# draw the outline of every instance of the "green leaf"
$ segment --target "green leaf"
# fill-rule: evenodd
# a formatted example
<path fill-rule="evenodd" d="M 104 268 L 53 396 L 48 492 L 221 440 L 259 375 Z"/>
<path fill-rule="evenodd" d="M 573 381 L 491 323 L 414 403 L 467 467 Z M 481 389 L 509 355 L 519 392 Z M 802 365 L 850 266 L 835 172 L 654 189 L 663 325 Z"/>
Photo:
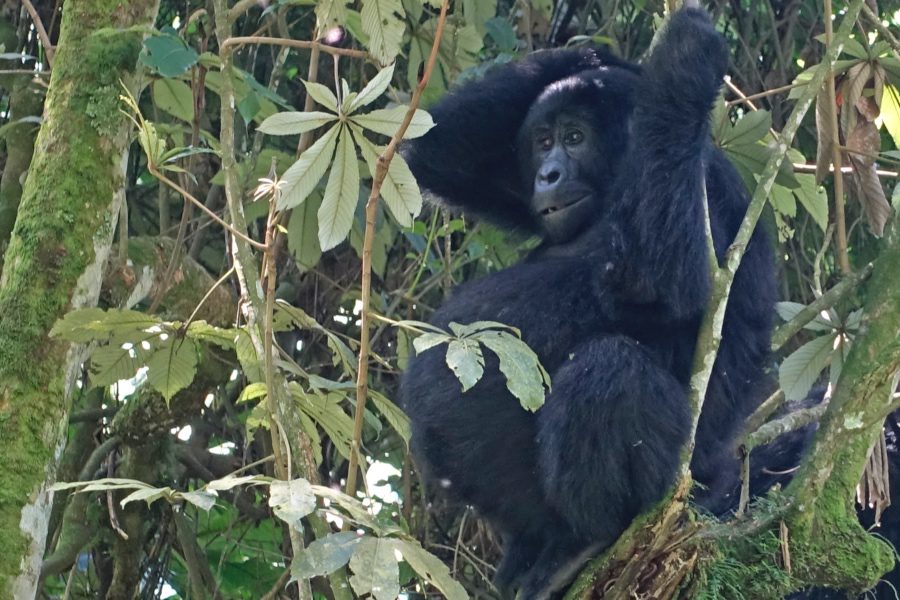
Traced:
<path fill-rule="evenodd" d="M 427 350 L 440 344 L 449 342 L 454 338 L 442 333 L 432 333 L 428 332 L 421 335 L 413 340 L 413 345 L 416 351 L 417 355 L 421 354 Z"/>
<path fill-rule="evenodd" d="M 385 109 L 378 109 L 365 114 L 354 115 L 351 120 L 356 124 L 364 128 L 392 138 L 402 123 L 408 110 L 407 105 L 399 105 L 394 107 Z M 403 139 L 411 139 L 420 137 L 429 131 L 434 125 L 431 115 L 423 110 L 417 108 Z"/>
<path fill-rule="evenodd" d="M 835 345 L 835 333 L 818 337 L 800 347 L 783 361 L 779 369 L 779 378 L 780 386 L 784 390 L 787 400 L 800 400 L 806 397 L 819 375 L 828 364 Z"/>
<path fill-rule="evenodd" d="M 796 317 L 807 306 L 802 304 L 794 302 L 785 301 L 776 303 L 776 312 L 786 323 Z M 803 328 L 815 331 L 835 331 L 836 325 L 831 321 L 827 312 L 823 312 L 818 315 Z"/>
<path fill-rule="evenodd" d="M 277 113 L 265 119 L 256 130 L 269 135 L 291 135 L 298 134 L 313 130 L 319 127 L 337 119 L 337 115 L 318 111 L 309 112 L 285 112 Z"/>
<path fill-rule="evenodd" d="M 334 113 L 338 113 L 338 102 L 336 97 L 332 91 L 324 85 L 314 82 L 304 81 L 303 82 L 307 92 L 317 103 L 330 110 Z"/>
<path fill-rule="evenodd" d="M 269 493 L 269 505 L 273 510 L 275 515 L 297 531 L 303 531 L 302 519 L 314 511 L 316 507 L 316 500 L 310 482 L 305 479 L 299 478 L 289 481 L 274 481 L 270 484 Z"/>
<path fill-rule="evenodd" d="M 126 343 L 127 348 L 122 348 L 122 344 L 112 344 L 99 347 L 92 351 L 90 361 L 90 381 L 93 387 L 109 386 L 121 380 L 132 379 L 140 368 L 144 367 L 149 353 L 139 344 L 134 345 Z"/>
<path fill-rule="evenodd" d="M 153 504 L 157 500 L 163 498 L 171 498 L 173 494 L 173 490 L 169 487 L 161 488 L 143 488 L 135 491 L 123 498 L 120 502 L 120 506 L 124 507 L 131 502 L 136 501 L 144 501 L 148 506 Z"/>
<path fill-rule="evenodd" d="M 155 70 L 164 77 L 176 77 L 182 74 L 193 65 L 197 63 L 199 56 L 194 50 L 186 45 L 184 41 L 175 35 L 166 34 L 148 36 L 143 42 L 144 50 L 140 55 L 140 60 L 148 67 Z"/>
<path fill-rule="evenodd" d="M 239 403 L 251 401 L 260 399 L 266 396 L 267 390 L 265 382 L 255 382 L 249 384 L 243 389 L 236 402 Z"/>
<path fill-rule="evenodd" d="M 404 227 L 412 227 L 413 219 L 421 212 L 422 204 L 422 195 L 417 183 L 406 162 L 400 154 L 395 154 L 391 161 L 386 175 L 381 187 L 380 193 L 394 218 Z M 357 128 L 354 135 L 363 157 L 370 171 L 374 175 L 381 149 L 374 146 Z"/>
<path fill-rule="evenodd" d="M 258 382 L 264 379 L 262 368 L 250 335 L 245 328 L 239 328 L 235 346 L 235 351 L 242 370 L 247 379 L 252 382 Z"/>
<path fill-rule="evenodd" d="M 316 495 L 322 498 L 329 500 L 332 508 L 341 508 L 344 515 L 360 526 L 365 527 L 379 534 L 385 533 L 385 529 L 369 512 L 359 501 L 347 495 L 340 491 L 324 486 L 313 485 L 313 490 Z"/>
<path fill-rule="evenodd" d="M 362 0 L 361 19 L 362 30 L 369 36 L 368 48 L 370 53 L 380 64 L 385 65 L 393 62 L 400 50 L 406 26 L 404 18 L 405 12 L 400 0 Z"/>
<path fill-rule="evenodd" d="M 800 186 L 792 190 L 796 197 L 815 222 L 823 232 L 827 229 L 828 221 L 828 200 L 824 188 L 816 184 L 814 175 L 810 174 L 795 175 Z"/>
<path fill-rule="evenodd" d="M 152 89 L 153 104 L 165 112 L 185 122 L 189 123 L 193 122 L 194 110 L 193 94 L 190 86 L 179 80 L 162 78 L 153 82 Z"/>
<path fill-rule="evenodd" d="M 298 270 L 303 273 L 315 266 L 323 255 L 318 240 L 318 227 L 317 212 L 321 205 L 321 194 L 313 193 L 305 202 L 292 211 L 288 225 L 287 240 L 289 249 L 294 257 Z"/>
<path fill-rule="evenodd" d="M 217 497 L 215 494 L 205 491 L 191 491 L 189 492 L 181 492 L 176 494 L 177 497 L 207 512 L 209 512 L 215 505 L 217 501 Z"/>
<path fill-rule="evenodd" d="M 344 398 L 343 394 L 335 392 L 325 394 L 307 393 L 295 382 L 291 382 L 288 387 L 292 396 L 296 401 L 297 406 L 325 431 L 339 453 L 347 459 L 350 455 L 350 449 L 354 428 L 353 419 L 346 413 L 341 404 Z"/>
<path fill-rule="evenodd" d="M 480 333 L 473 337 L 493 351 L 499 357 L 499 368 L 506 378 L 508 390 L 519 400 L 524 409 L 534 412 L 543 405 L 545 398 L 545 386 L 549 388 L 549 376 L 540 364 L 538 357 L 525 342 L 513 335 L 504 331 L 491 330 Z"/>
<path fill-rule="evenodd" d="M 349 104 L 346 114 L 351 114 L 360 108 L 369 104 L 378 98 L 385 92 L 393 77 L 395 66 L 392 64 L 382 69 L 375 75 Z"/>
<path fill-rule="evenodd" d="M 320 245 L 323 251 L 333 248 L 347 237 L 353 222 L 353 217 L 359 196 L 360 180 L 355 148 L 348 129 L 342 126 L 337 146 L 337 150 L 326 187 L 322 205 L 318 212 Z"/>
<path fill-rule="evenodd" d="M 404 441 L 408 444 L 411 438 L 411 429 L 409 417 L 395 404 L 382 394 L 369 388 L 369 395 L 373 403 L 377 409 Z"/>
<path fill-rule="evenodd" d="M 764 138 L 768 132 L 772 125 L 772 120 L 771 115 L 767 110 L 750 111 L 736 122 L 729 130 L 725 132 L 720 142 L 723 146 L 730 145 L 744 145 L 756 142 Z"/>
<path fill-rule="evenodd" d="M 463 392 L 467 391 L 479 381 L 483 374 L 484 360 L 480 346 L 477 342 L 468 340 L 451 340 L 448 346 L 446 354 L 446 363 L 460 382 L 462 386 Z"/>
<path fill-rule="evenodd" d="M 357 545 L 350 560 L 350 569 L 354 572 L 350 579 L 350 584 L 357 596 L 364 596 L 369 593 L 377 600 L 395 600 L 400 592 L 400 571 L 394 551 L 394 545 L 392 540 L 366 536 Z"/>
<path fill-rule="evenodd" d="M 254 484 L 261 485 L 271 483 L 272 479 L 258 475 L 234 476 L 230 475 L 225 477 L 211 481 L 205 486 L 206 490 L 211 492 L 220 491 L 226 491 L 238 486 L 248 484 Z"/>
<path fill-rule="evenodd" d="M 323 538 L 315 540 L 304 549 L 299 556 L 294 559 L 291 565 L 291 574 L 294 580 L 308 579 L 312 577 L 328 575 L 347 563 L 357 546 L 364 538 L 356 532 L 348 531 L 330 534 Z"/>
<path fill-rule="evenodd" d="M 462 585 L 451 576 L 448 567 L 439 559 L 422 548 L 417 541 L 402 539 L 394 539 L 393 542 L 396 549 L 410 566 L 421 578 L 435 587 L 449 600 L 467 600 L 468 596 Z"/>
<path fill-rule="evenodd" d="M 159 318 L 137 311 L 112 309 L 105 311 L 99 308 L 89 308 L 70 312 L 56 322 L 49 334 L 72 342 L 81 343 L 106 340 L 113 335 L 123 335 L 133 332 L 140 332 L 154 327 L 158 328 L 162 322 Z"/>
<path fill-rule="evenodd" d="M 883 91 L 880 106 L 880 119 L 891 136 L 896 147 L 900 148 L 900 89 L 892 85 L 885 85 Z"/>
<path fill-rule="evenodd" d="M 187 337 L 198 341 L 213 344 L 225 350 L 230 350 L 234 348 L 236 339 L 238 334 L 235 330 L 222 328 L 211 325 L 205 321 L 193 321 L 188 325 L 186 333 Z"/>
<path fill-rule="evenodd" d="M 281 194 L 278 201 L 278 210 L 284 210 L 296 207 L 305 200 L 316 186 L 328 168 L 334 154 L 338 133 L 342 129 L 341 125 L 335 125 L 330 129 L 309 148 L 301 154 L 299 158 L 283 175 L 281 179 L 282 183 Z"/>
<path fill-rule="evenodd" d="M 349 0 L 319 0 L 316 4 L 315 12 L 317 20 L 317 27 L 322 34 L 328 29 L 338 25 L 343 25 L 346 20 L 346 6 Z"/>
<path fill-rule="evenodd" d="M 260 112 L 262 108 L 261 100 L 258 94 L 251 90 L 238 102 L 237 107 L 239 113 L 243 119 L 245 124 L 247 124 L 254 120 Z"/>
<path fill-rule="evenodd" d="M 497 12 L 497 0 L 463 0 L 463 15 L 467 24 L 474 26 L 477 31 L 483 36 L 487 33 L 487 22 L 493 18 Z"/>
<path fill-rule="evenodd" d="M 189 340 L 171 338 L 168 342 L 151 356 L 148 362 L 147 382 L 155 389 L 161 393 L 167 402 L 179 391 L 187 387 L 192 382 L 195 375 L 198 360 L 197 349 L 193 341 Z"/>

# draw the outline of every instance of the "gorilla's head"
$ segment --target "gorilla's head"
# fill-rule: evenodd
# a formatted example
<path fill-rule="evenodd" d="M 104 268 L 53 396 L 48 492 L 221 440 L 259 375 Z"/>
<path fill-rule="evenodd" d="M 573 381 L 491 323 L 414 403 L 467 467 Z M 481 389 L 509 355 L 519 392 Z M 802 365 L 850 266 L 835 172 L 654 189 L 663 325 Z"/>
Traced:
<path fill-rule="evenodd" d="M 608 196 L 620 171 L 620 163 L 627 150 L 632 97 L 638 76 L 633 70 L 616 67 L 600 67 L 556 82 L 547 87 L 530 108 L 517 136 L 517 145 L 525 197 L 538 230 L 553 244 L 566 243 L 601 215 L 608 204 Z"/>

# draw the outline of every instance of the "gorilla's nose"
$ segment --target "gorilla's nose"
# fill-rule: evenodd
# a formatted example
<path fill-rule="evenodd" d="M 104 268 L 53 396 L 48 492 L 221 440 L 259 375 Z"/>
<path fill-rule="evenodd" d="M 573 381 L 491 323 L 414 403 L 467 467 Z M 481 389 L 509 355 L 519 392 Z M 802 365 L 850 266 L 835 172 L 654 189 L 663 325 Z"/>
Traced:
<path fill-rule="evenodd" d="M 535 192 L 539 193 L 548 192 L 552 190 L 562 181 L 564 173 L 563 165 L 555 161 L 551 162 L 548 161 L 541 165 L 536 176 L 535 183 Z"/>

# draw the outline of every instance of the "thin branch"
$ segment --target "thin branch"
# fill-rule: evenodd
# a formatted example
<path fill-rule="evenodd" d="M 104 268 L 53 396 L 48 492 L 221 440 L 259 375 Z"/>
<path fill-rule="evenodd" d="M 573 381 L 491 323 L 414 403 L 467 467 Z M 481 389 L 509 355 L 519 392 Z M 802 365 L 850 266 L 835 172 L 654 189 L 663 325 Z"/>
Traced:
<path fill-rule="evenodd" d="M 23 5 L 31 17 L 41 43 L 44 48 L 48 64 L 52 69 L 52 64 L 55 52 L 55 50 L 44 27 L 40 17 L 30 0 L 22 0 Z"/>
<path fill-rule="evenodd" d="M 414 92 L 404 119 L 388 145 L 379 157 L 373 178 L 371 192 L 366 204 L 366 225 L 363 244 L 362 261 L 360 344 L 356 388 L 356 397 L 354 430 L 349 461 L 346 492 L 350 497 L 355 497 L 359 467 L 359 451 L 364 421 L 364 412 L 368 389 L 368 369 L 370 326 L 370 316 L 369 311 L 371 291 L 371 257 L 376 225 L 377 209 L 381 186 L 387 174 L 390 163 L 402 138 L 409 127 L 436 62 L 444 29 L 449 4 L 449 0 L 443 0 L 430 55 L 424 72 Z"/>
<path fill-rule="evenodd" d="M 226 39 L 222 44 L 222 49 L 247 44 L 267 44 L 314 50 L 312 49 L 317 49 L 322 52 L 338 56 L 346 56 L 365 60 L 369 58 L 368 52 L 360 50 L 341 48 L 331 46 L 316 41 L 294 40 L 286 38 L 278 38 L 263 36 L 236 36 Z"/>
<path fill-rule="evenodd" d="M 241 232 L 225 221 L 214 212 L 197 199 L 185 189 L 170 179 L 161 172 L 153 165 L 148 165 L 148 169 L 155 177 L 181 194 L 186 199 L 197 206 L 213 220 L 235 236 L 255 247 L 259 249 L 265 249 L 265 244 L 256 241 Z"/>
<path fill-rule="evenodd" d="M 792 165 L 794 172 L 805 173 L 815 173 L 816 169 L 816 165 L 812 164 L 794 163 Z M 876 170 L 876 174 L 880 177 L 887 178 L 896 178 L 900 177 L 900 172 L 885 170 Z M 850 166 L 840 168 L 842 173 L 852 173 L 855 169 Z M 835 171 L 833 165 L 829 165 L 831 172 Z"/>
<path fill-rule="evenodd" d="M 884 25 L 878 16 L 867 4 L 863 4 L 863 12 L 876 29 L 888 43 L 893 50 L 895 57 L 900 58 L 900 41 L 893 34 L 889 28 Z"/>
<path fill-rule="evenodd" d="M 745 103 L 752 106 L 752 101 L 755 100 L 775 95 L 801 87 L 807 86 L 806 82 L 789 84 L 750 95 L 746 95 L 739 94 L 739 98 L 735 100 L 727 101 L 725 105 L 730 106 Z M 736 90 L 730 84 L 729 89 Z"/>
<path fill-rule="evenodd" d="M 746 438 L 745 447 L 748 452 L 754 448 L 770 443 L 780 436 L 790 432 L 795 431 L 812 423 L 819 421 L 827 408 L 828 403 L 824 401 L 812 407 L 791 412 L 780 418 L 766 423 Z"/>
<path fill-rule="evenodd" d="M 826 127 L 830 130 L 829 135 L 831 139 L 831 161 L 834 168 L 833 172 L 836 238 L 838 265 L 845 275 L 851 273 L 848 251 L 846 219 L 844 208 L 844 188 L 843 175 L 841 169 L 842 159 L 840 148 L 839 131 L 834 71 L 830 65 L 825 86 L 828 107 Z M 832 17 L 833 17 L 831 0 L 824 0 L 825 44 L 830 49 L 833 45 Z"/>
<path fill-rule="evenodd" d="M 870 263 L 863 269 L 846 277 L 802 310 L 788 322 L 778 328 L 773 334 L 771 346 L 773 352 L 777 352 L 797 333 L 823 311 L 836 305 L 845 298 L 870 276 L 873 270 L 873 264 Z"/>

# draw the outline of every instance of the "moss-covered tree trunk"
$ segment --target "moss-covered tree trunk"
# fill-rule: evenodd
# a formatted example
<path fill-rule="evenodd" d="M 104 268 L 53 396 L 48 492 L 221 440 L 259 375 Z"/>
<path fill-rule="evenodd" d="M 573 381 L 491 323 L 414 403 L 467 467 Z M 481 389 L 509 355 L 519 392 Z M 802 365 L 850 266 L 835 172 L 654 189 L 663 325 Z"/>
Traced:
<path fill-rule="evenodd" d="M 56 320 L 71 309 L 94 305 L 99 294 L 102 271 L 111 244 L 115 223 L 123 198 L 123 168 L 129 137 L 129 120 L 118 110 L 121 84 L 134 88 L 136 63 L 141 46 L 139 27 L 153 24 L 159 0 L 68 0 L 65 4 L 60 41 L 54 62 L 43 122 L 0 279 L 0 517 L 0 535 L 4 550 L 0 555 L 0 600 L 34 598 L 44 545 L 51 495 L 47 492 L 62 448 L 69 402 L 80 358 L 78 349 L 47 335 Z"/>

